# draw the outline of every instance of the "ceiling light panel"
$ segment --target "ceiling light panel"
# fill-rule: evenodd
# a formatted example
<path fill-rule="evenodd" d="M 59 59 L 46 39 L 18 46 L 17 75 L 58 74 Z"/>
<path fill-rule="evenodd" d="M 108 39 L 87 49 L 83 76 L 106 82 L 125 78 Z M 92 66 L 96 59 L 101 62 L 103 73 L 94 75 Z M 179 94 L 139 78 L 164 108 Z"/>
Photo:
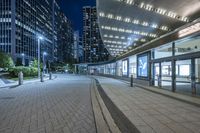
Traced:
<path fill-rule="evenodd" d="M 180 21 L 186 22 L 190 22 L 189 21 L 188 17 L 184 16 L 181 16 L 174 12 L 166 10 L 166 9 L 158 7 L 160 8 L 157 8 L 152 5 L 148 4 L 147 4 L 143 2 L 140 3 L 136 2 L 132 1 L 134 0 L 115 0 L 123 3 L 124 3 L 128 5 L 133 5 L 140 8 L 144 9 L 148 11 L 154 12 L 161 15 L 166 16 L 171 18 L 176 19 Z"/>
<path fill-rule="evenodd" d="M 138 35 L 150 37 L 156 38 L 158 36 L 156 34 L 152 33 L 144 32 L 140 31 L 136 31 L 127 29 L 114 27 L 106 26 L 101 26 L 101 29 L 114 31 L 119 32 L 128 33 Z"/>
<path fill-rule="evenodd" d="M 136 25 L 140 25 L 146 27 L 156 28 L 164 31 L 168 31 L 170 29 L 166 26 L 164 27 L 167 27 L 163 29 L 162 26 L 158 26 L 157 24 L 148 22 L 146 21 L 136 19 L 128 17 L 124 17 L 117 15 L 116 16 L 110 13 L 107 14 L 107 16 L 104 12 L 100 12 L 99 15 L 100 17 L 105 18 L 111 19 L 113 20 L 122 21 L 126 23 L 132 23 Z"/>

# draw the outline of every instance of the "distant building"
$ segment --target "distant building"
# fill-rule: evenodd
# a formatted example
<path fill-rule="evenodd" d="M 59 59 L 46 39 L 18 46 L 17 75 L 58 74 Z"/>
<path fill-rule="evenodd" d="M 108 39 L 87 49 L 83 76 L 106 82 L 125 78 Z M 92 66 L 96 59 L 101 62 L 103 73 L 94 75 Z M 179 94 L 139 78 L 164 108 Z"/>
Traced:
<path fill-rule="evenodd" d="M 58 49 L 57 47 L 57 61 L 65 62 L 66 63 L 73 63 L 74 59 L 73 47 L 74 43 L 74 33 L 71 22 L 65 15 L 64 13 L 60 12 L 59 13 L 59 25 L 58 30 L 57 45 Z"/>
<path fill-rule="evenodd" d="M 42 36 L 44 38 L 41 42 L 41 58 L 42 56 L 42 52 L 46 52 L 48 54 L 46 58 L 51 61 L 56 60 L 62 60 L 68 61 L 71 56 L 70 53 L 71 45 L 73 45 L 73 33 L 70 22 L 60 10 L 57 0 L 44 0 L 40 1 L 36 0 L 1 0 L 0 3 L 0 50 L 11 55 L 15 62 L 22 62 L 22 55 L 24 55 L 26 65 L 28 65 L 31 60 L 38 57 L 38 36 Z M 64 50 L 64 51 L 62 56 L 58 55 Z"/>
<path fill-rule="evenodd" d="M 79 34 L 79 31 L 75 31 L 74 34 L 74 58 L 77 64 L 78 63 L 82 63 L 83 62 L 84 52 L 82 43 L 82 39 Z"/>
<path fill-rule="evenodd" d="M 85 6 L 87 7 L 83 7 L 83 37 L 84 55 L 84 61 L 88 63 L 91 63 L 104 61 L 108 60 L 109 56 L 109 54 L 105 48 L 101 39 L 100 33 L 97 20 L 97 14 L 96 7 L 95 7 Z"/>

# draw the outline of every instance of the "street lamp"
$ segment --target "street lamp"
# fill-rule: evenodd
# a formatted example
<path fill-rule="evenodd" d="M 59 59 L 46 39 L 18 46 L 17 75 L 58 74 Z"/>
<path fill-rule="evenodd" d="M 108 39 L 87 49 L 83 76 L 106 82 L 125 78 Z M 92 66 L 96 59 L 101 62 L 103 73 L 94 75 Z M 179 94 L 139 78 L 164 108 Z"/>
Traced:
<path fill-rule="evenodd" d="M 45 56 L 48 54 L 45 52 L 43 52 L 43 72 L 46 72 L 44 71 L 46 66 L 45 60 Z"/>
<path fill-rule="evenodd" d="M 21 54 L 22 58 L 22 64 L 24 67 L 25 63 L 25 54 L 23 53 Z"/>
<path fill-rule="evenodd" d="M 42 36 L 38 36 L 38 78 L 40 78 L 40 41 L 44 39 L 43 38 Z"/>

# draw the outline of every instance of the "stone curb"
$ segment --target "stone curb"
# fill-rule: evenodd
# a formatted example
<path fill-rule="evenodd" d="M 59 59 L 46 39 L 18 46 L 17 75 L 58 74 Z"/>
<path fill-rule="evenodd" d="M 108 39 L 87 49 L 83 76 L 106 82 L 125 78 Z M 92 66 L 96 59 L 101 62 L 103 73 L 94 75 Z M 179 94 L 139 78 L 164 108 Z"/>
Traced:
<path fill-rule="evenodd" d="M 94 114 L 96 125 L 97 133 L 121 133 L 121 132 L 117 126 L 116 125 L 111 115 L 103 101 L 103 100 L 100 95 L 97 89 L 96 83 L 94 79 L 92 79 L 91 95 L 92 99 L 92 103 Z"/>
<path fill-rule="evenodd" d="M 140 133 L 139 131 L 135 126 L 117 106 L 110 98 L 104 90 L 103 88 L 97 79 L 95 79 L 95 80 L 97 84 L 98 91 L 104 102 L 112 117 L 117 126 L 120 131 L 120 132 L 125 133 Z M 114 131 L 113 133 L 115 133 Z"/>

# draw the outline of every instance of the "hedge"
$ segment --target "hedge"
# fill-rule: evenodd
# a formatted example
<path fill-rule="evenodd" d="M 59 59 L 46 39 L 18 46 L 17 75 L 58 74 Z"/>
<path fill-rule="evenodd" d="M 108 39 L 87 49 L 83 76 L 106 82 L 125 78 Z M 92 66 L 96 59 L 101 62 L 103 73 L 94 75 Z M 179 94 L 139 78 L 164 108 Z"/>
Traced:
<path fill-rule="evenodd" d="M 11 68 L 10 67 L 9 72 L 10 76 L 14 77 L 18 77 L 18 73 L 21 72 L 23 72 L 23 74 L 25 77 L 36 76 L 37 76 L 38 72 L 38 69 L 33 67 L 26 67 L 22 66 L 19 66 Z"/>

